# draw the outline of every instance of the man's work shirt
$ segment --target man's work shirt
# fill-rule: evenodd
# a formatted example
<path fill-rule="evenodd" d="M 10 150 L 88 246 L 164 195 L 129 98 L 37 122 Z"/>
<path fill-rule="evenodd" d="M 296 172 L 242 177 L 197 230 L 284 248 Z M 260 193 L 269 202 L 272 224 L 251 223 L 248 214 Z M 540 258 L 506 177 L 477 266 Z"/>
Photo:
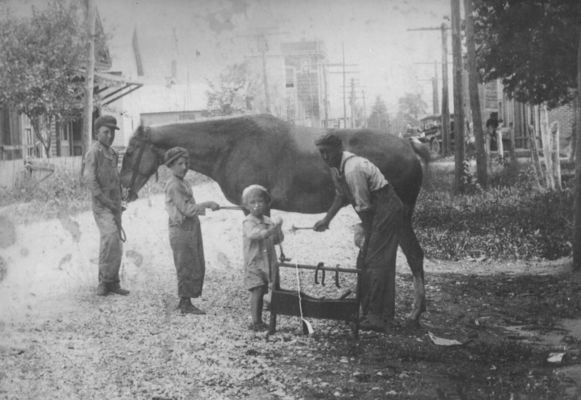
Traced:
<path fill-rule="evenodd" d="M 371 209 L 371 193 L 386 186 L 388 183 L 381 171 L 371 162 L 364 158 L 344 150 L 339 169 L 335 168 L 331 168 L 333 180 L 335 185 L 337 195 L 343 198 L 345 202 L 352 204 L 356 212 L 365 211 Z"/>
<path fill-rule="evenodd" d="M 92 195 L 94 205 L 107 206 L 100 200 L 105 199 L 109 199 L 115 204 L 120 207 L 121 203 L 121 187 L 118 169 L 118 155 L 112 148 L 108 147 L 97 141 L 93 143 L 86 154 L 85 163 L 87 182 Z"/>
<path fill-rule="evenodd" d="M 166 184 L 165 189 L 165 204 L 169 217 L 169 226 L 181 226 L 187 218 L 193 218 L 197 219 L 198 216 L 205 215 L 205 207 L 196 204 L 191 187 L 182 179 L 174 175 L 173 174 Z"/>

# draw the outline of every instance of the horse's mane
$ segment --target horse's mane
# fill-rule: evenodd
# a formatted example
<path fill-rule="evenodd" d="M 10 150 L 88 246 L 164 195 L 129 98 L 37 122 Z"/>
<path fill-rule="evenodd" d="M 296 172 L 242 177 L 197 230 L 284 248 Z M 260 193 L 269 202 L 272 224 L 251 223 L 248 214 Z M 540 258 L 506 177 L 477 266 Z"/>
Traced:
<path fill-rule="evenodd" d="M 140 124 L 133 136 L 133 137 L 147 142 L 151 141 L 151 128 L 142 124 Z"/>
<path fill-rule="evenodd" d="M 260 136 L 265 134 L 274 135 L 288 131 L 289 127 L 288 123 L 271 115 L 265 114 L 260 114 L 256 115 L 247 115 L 199 121 L 188 121 L 157 125 L 153 125 L 149 127 L 143 126 L 139 126 L 133 137 L 143 140 L 151 140 L 152 131 L 160 131 L 167 135 L 173 132 L 188 132 L 193 135 L 197 132 L 205 132 L 209 135 L 219 135 L 224 137 L 229 141 L 235 141 L 240 137 L 247 138 L 250 136 Z"/>

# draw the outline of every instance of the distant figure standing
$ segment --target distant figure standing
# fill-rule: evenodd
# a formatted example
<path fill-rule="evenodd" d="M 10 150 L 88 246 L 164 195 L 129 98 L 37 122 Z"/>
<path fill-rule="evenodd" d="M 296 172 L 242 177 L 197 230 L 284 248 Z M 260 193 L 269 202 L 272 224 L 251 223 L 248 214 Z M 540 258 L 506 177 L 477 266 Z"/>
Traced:
<path fill-rule="evenodd" d="M 489 117 L 486 123 L 487 132 L 489 136 L 490 146 L 488 150 L 497 150 L 497 144 L 496 131 L 499 125 L 498 116 L 498 112 L 491 112 Z"/>
<path fill-rule="evenodd" d="M 199 216 L 204 215 L 207 208 L 217 211 L 220 207 L 215 201 L 208 201 L 197 204 L 194 199 L 192 189 L 183 179 L 188 171 L 189 153 L 185 148 L 175 147 L 166 151 L 164 159 L 165 164 L 172 172 L 172 176 L 166 184 L 165 189 L 165 203 L 169 218 L 169 239 L 177 275 L 179 303 L 178 308 L 182 314 L 205 314 L 205 312 L 194 306 L 191 302 L 191 298 L 201 297 L 205 274 L 205 262 L 203 244 Z"/>
<path fill-rule="evenodd" d="M 115 130 L 119 129 L 116 119 L 108 114 L 96 119 L 94 125 L 97 141 L 92 144 L 85 157 L 87 182 L 92 195 L 92 207 L 95 220 L 100 233 L 99 267 L 97 295 L 104 296 L 110 293 L 122 295 L 128 295 L 130 291 L 120 288 L 119 272 L 122 256 L 121 224 L 122 200 L 120 179 L 117 167 L 118 163 L 118 154 L 110 147 L 114 140 Z"/>

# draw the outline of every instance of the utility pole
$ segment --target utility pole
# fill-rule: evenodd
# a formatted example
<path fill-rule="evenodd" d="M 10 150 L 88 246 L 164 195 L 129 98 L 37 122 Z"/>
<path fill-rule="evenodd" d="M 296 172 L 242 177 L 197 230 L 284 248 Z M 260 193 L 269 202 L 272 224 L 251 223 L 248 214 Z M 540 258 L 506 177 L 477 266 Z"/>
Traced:
<path fill-rule="evenodd" d="M 448 63 L 447 56 L 448 52 L 447 39 L 447 31 L 449 28 L 443 22 L 440 27 L 432 27 L 408 29 L 408 31 L 441 31 L 442 53 L 442 102 L 441 109 L 442 131 L 442 152 L 445 157 L 450 153 L 450 118 L 449 111 L 448 80 Z"/>
<path fill-rule="evenodd" d="M 262 65 L 262 81 L 264 88 L 265 106 L 265 110 L 267 113 L 271 113 L 271 100 L 268 85 L 267 57 L 280 57 L 283 55 L 272 55 L 274 54 L 267 55 L 269 47 L 268 48 L 267 36 L 282 35 L 286 35 L 288 32 L 279 32 L 277 27 L 265 27 L 257 29 L 252 33 L 237 35 L 240 37 L 248 37 L 256 39 L 258 56 L 252 55 L 247 57 L 260 57 Z"/>
<path fill-rule="evenodd" d="M 446 30 L 448 29 L 443 22 L 441 26 L 442 48 L 442 113 L 441 111 L 442 124 L 443 155 L 446 156 L 450 154 L 450 119 L 449 106 L 448 83 L 448 65 L 447 56 L 448 52 L 447 39 L 447 34 Z"/>
<path fill-rule="evenodd" d="M 366 128 L 367 126 L 367 122 L 366 105 L 366 98 L 365 91 L 366 90 L 362 89 L 363 111 L 363 128 Z"/>
<path fill-rule="evenodd" d="M 262 61 L 263 77 L 263 83 L 265 94 L 265 108 L 267 113 L 271 113 L 270 106 L 270 97 L 268 87 L 268 79 L 266 59 L 266 52 L 268 49 L 268 45 L 264 34 L 258 34 L 257 37 L 257 46 L 258 50 L 261 54 Z"/>
<path fill-rule="evenodd" d="M 453 57 L 454 69 L 454 127 L 455 181 L 454 188 L 456 193 L 463 193 L 464 189 L 463 177 L 464 147 L 464 111 L 462 83 L 462 55 L 460 19 L 460 0 L 451 0 L 452 16 Z"/>
<path fill-rule="evenodd" d="M 83 159 L 81 167 L 81 180 L 84 172 L 85 162 L 85 155 L 90 146 L 92 137 L 93 111 L 94 69 L 95 71 L 95 31 L 96 13 L 95 0 L 87 0 L 86 21 L 88 33 L 88 58 L 86 66 L 85 87 L 85 97 L 83 125 L 82 144 Z"/>
<path fill-rule="evenodd" d="M 439 105 L 438 84 L 438 67 L 437 62 L 434 62 L 434 77 L 432 82 L 433 90 L 433 114 L 437 114 L 439 110 Z"/>
<path fill-rule="evenodd" d="M 343 57 L 341 63 L 328 63 L 324 66 L 331 67 L 341 67 L 341 72 L 329 71 L 328 74 L 342 74 L 343 84 L 343 108 L 344 128 L 348 127 L 347 126 L 346 99 L 346 74 L 355 74 L 359 71 L 346 71 L 346 67 L 356 66 L 359 64 L 346 64 L 345 62 L 344 49 L 343 45 Z"/>
<path fill-rule="evenodd" d="M 347 126 L 346 109 L 346 79 L 345 62 L 345 58 L 344 41 L 342 44 L 342 55 L 343 75 L 343 108 L 344 128 L 348 127 Z"/>
<path fill-rule="evenodd" d="M 413 64 L 428 65 L 434 65 L 434 76 L 429 79 L 421 79 L 418 81 L 430 81 L 432 85 L 432 108 L 433 114 L 438 114 L 440 110 L 439 106 L 438 83 L 438 64 L 436 60 L 432 63 L 424 62 L 417 62 Z"/>
<path fill-rule="evenodd" d="M 351 77 L 351 83 L 350 104 L 350 108 L 351 114 L 350 127 L 354 129 L 355 109 L 355 79 Z"/>

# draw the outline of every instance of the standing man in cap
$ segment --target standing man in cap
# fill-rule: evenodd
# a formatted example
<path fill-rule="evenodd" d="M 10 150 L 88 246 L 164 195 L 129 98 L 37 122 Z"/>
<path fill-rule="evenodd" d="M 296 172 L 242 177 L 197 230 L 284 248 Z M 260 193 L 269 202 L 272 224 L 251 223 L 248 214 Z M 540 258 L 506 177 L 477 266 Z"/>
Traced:
<path fill-rule="evenodd" d="M 386 331 L 392 324 L 395 312 L 395 280 L 396 258 L 399 241 L 399 234 L 403 220 L 401 201 L 380 170 L 370 161 L 364 158 L 343 150 L 342 141 L 337 135 L 330 133 L 318 139 L 316 144 L 323 161 L 330 167 L 336 193 L 334 201 L 323 219 L 315 223 L 314 230 L 320 232 L 328 229 L 331 220 L 344 205 L 351 204 L 360 218 L 364 238 L 358 258 L 358 268 L 362 268 L 361 283 L 361 302 L 363 317 L 360 325 L 362 329 L 381 331 Z"/>
<path fill-rule="evenodd" d="M 97 295 L 104 296 L 110 293 L 122 295 L 128 295 L 129 291 L 121 288 L 119 281 L 119 271 L 121 263 L 122 253 L 121 226 L 122 201 L 120 180 L 118 170 L 118 155 L 111 147 L 115 134 L 115 130 L 119 129 L 116 119 L 109 115 L 103 115 L 94 121 L 94 131 L 97 141 L 92 144 L 85 157 L 87 182 L 92 195 L 92 207 L 96 223 L 100 232 L 99 267 Z"/>

